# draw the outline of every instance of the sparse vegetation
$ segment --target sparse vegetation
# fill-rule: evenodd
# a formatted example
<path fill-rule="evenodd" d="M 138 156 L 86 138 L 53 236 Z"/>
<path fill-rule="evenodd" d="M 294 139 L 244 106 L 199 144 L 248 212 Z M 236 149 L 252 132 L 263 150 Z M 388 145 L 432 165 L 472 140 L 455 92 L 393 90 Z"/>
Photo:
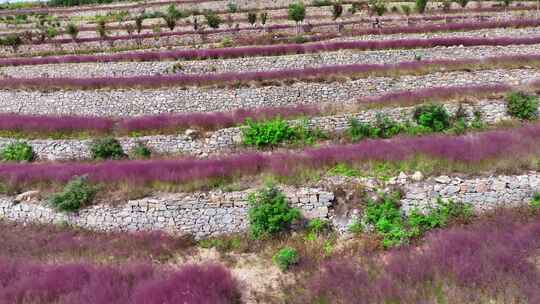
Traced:
<path fill-rule="evenodd" d="M 33 160 L 35 156 L 32 146 L 25 142 L 21 141 L 15 141 L 17 142 L 10 143 L 3 147 L 0 151 L 1 160 L 6 161 L 25 162 L 29 162 Z"/>

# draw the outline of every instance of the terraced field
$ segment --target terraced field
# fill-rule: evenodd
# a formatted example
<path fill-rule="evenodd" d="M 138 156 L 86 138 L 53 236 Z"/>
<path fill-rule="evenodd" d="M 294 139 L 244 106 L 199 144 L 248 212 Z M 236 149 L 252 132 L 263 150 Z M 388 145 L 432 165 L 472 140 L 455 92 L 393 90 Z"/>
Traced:
<path fill-rule="evenodd" d="M 55 0 L 48 3 L 4 4 L 0 10 L 0 236 L 0 303 L 343 303 L 540 303 L 540 135 L 539 110 L 540 74 L 540 1 L 436 1 L 394 2 L 381 0 L 359 1 L 223 1 L 219 0 L 131 1 Z"/>

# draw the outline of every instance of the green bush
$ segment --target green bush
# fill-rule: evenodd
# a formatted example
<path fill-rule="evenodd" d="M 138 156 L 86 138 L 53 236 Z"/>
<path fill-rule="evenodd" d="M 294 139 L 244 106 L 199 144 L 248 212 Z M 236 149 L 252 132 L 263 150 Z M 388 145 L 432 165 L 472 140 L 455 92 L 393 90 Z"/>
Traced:
<path fill-rule="evenodd" d="M 29 162 L 32 161 L 35 156 L 34 152 L 32 148 L 29 144 L 25 142 L 18 141 L 9 144 L 3 148 L 0 152 L 1 159 L 4 161 Z"/>
<path fill-rule="evenodd" d="M 403 131 L 403 126 L 388 116 L 381 113 L 377 113 L 375 125 L 374 124 L 375 130 L 371 132 L 377 135 L 375 137 L 385 138 L 389 138 L 394 136 L 398 134 Z"/>
<path fill-rule="evenodd" d="M 444 227 L 451 218 L 457 218 L 468 219 L 472 214 L 472 207 L 468 204 L 460 203 L 456 203 L 451 200 L 445 201 L 439 198 L 435 207 L 428 208 L 424 213 L 417 210 L 412 210 L 407 218 L 401 212 L 398 202 L 399 197 L 385 194 L 377 201 L 369 200 L 364 213 L 366 223 L 373 225 L 374 230 L 382 236 L 382 244 L 386 248 L 400 245 L 409 241 L 410 238 L 422 236 L 426 231 L 436 228 Z"/>
<path fill-rule="evenodd" d="M 382 235 L 383 239 L 383 246 L 387 248 L 398 245 L 407 240 L 409 236 L 406 230 L 405 221 L 400 211 L 397 198 L 386 194 L 385 194 L 377 201 L 369 200 L 364 213 L 365 218 L 367 223 L 371 224 L 376 232 Z"/>
<path fill-rule="evenodd" d="M 347 229 L 350 233 L 354 234 L 358 234 L 362 232 L 363 230 L 362 224 L 361 224 L 360 220 L 356 219 L 355 219 L 348 225 Z"/>
<path fill-rule="evenodd" d="M 313 219 L 308 222 L 307 227 L 308 232 L 317 234 L 321 234 L 325 232 L 329 229 L 329 224 L 327 221 L 320 219 Z"/>
<path fill-rule="evenodd" d="M 417 210 L 412 210 L 408 217 L 409 228 L 411 237 L 421 236 L 425 232 L 435 228 L 444 227 L 448 222 L 450 218 L 459 218 L 468 219 L 472 214 L 472 209 L 470 205 L 461 203 L 456 203 L 451 200 L 445 202 L 440 198 L 438 198 L 436 207 L 428 209 L 427 213 L 422 213 Z"/>
<path fill-rule="evenodd" d="M 250 207 L 248 211 L 248 215 L 250 226 L 250 230 L 252 237 L 258 239 L 283 231 L 289 227 L 292 222 L 300 217 L 300 212 L 298 209 L 290 207 L 283 193 L 273 186 L 267 186 L 257 192 L 250 195 L 248 200 L 249 200 Z"/>
<path fill-rule="evenodd" d="M 305 18 L 306 12 L 305 5 L 301 2 L 295 2 L 297 3 L 293 3 L 288 6 L 288 19 L 296 22 L 297 23 L 302 22 Z"/>
<path fill-rule="evenodd" d="M 51 203 L 53 207 L 61 211 L 72 212 L 79 210 L 82 207 L 89 204 L 93 199 L 97 191 L 96 187 L 93 186 L 88 183 L 86 177 L 75 177 L 65 186 L 62 192 L 54 194 L 50 199 L 50 203 Z"/>
<path fill-rule="evenodd" d="M 417 124 L 421 126 L 427 127 L 436 132 L 440 132 L 449 128 L 450 124 L 450 116 L 447 111 L 442 105 L 438 104 L 427 104 L 416 107 L 413 116 Z"/>
<path fill-rule="evenodd" d="M 270 146 L 274 146 L 282 142 L 292 140 L 295 135 L 294 129 L 290 127 L 288 123 L 280 118 L 275 118 L 277 119 L 259 122 L 254 122 L 250 119 L 245 120 L 247 127 L 242 129 L 243 141 L 245 145 L 260 147 Z"/>
<path fill-rule="evenodd" d="M 428 1 L 429 0 L 415 0 L 415 8 L 418 13 L 423 14 L 425 11 Z"/>
<path fill-rule="evenodd" d="M 507 106 L 508 114 L 514 117 L 524 120 L 535 120 L 538 116 L 538 105 L 539 107 L 538 97 L 527 94 L 523 92 L 510 92 L 506 97 Z"/>
<path fill-rule="evenodd" d="M 204 15 L 207 25 L 211 28 L 215 29 L 219 28 L 219 27 L 223 21 L 219 15 L 212 11 L 206 11 Z"/>
<path fill-rule="evenodd" d="M 246 121 L 246 125 L 242 130 L 244 144 L 250 146 L 255 146 L 259 148 L 270 146 L 275 146 L 281 143 L 288 142 L 292 142 L 306 144 L 313 144 L 319 139 L 324 139 L 328 137 L 325 133 L 318 129 L 313 129 L 309 128 L 306 121 L 296 126 L 292 127 L 285 121 L 279 118 L 260 122 L 254 122 L 248 118 Z"/>
<path fill-rule="evenodd" d="M 359 121 L 355 118 L 351 118 L 349 121 L 349 127 L 346 132 L 350 140 L 354 142 L 362 139 L 367 137 L 371 137 L 372 136 L 371 131 L 372 129 L 370 125 Z"/>
<path fill-rule="evenodd" d="M 333 168 L 329 170 L 329 174 L 335 176 L 357 177 L 358 177 L 362 176 L 361 172 L 358 170 L 346 164 L 342 163 L 337 163 Z"/>
<path fill-rule="evenodd" d="M 533 195 L 532 199 L 529 202 L 529 206 L 534 209 L 540 209 L 540 194 L 539 192 L 535 192 Z"/>
<path fill-rule="evenodd" d="M 296 249 L 289 247 L 285 247 L 281 249 L 273 256 L 272 261 L 283 271 L 287 270 L 290 266 L 298 263 L 299 259 L 299 255 Z"/>
<path fill-rule="evenodd" d="M 91 152 L 92 158 L 97 159 L 119 159 L 125 157 L 125 154 L 119 142 L 115 138 L 107 137 L 108 138 L 97 139 L 92 142 L 90 146 L 90 150 Z"/>
<path fill-rule="evenodd" d="M 132 155 L 136 158 L 148 158 L 150 157 L 152 153 L 150 149 L 147 146 L 140 142 L 137 142 L 137 143 L 133 149 L 132 150 Z"/>

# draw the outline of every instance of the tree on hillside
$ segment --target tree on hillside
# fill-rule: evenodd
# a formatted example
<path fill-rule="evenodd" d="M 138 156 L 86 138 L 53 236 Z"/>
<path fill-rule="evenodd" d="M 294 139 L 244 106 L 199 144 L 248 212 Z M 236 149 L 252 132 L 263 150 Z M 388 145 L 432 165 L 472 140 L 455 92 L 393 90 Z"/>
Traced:
<path fill-rule="evenodd" d="M 332 10 L 333 20 L 336 20 L 342 16 L 343 10 L 343 6 L 339 0 L 332 5 Z M 341 32 L 343 26 L 340 22 L 337 26 L 338 32 Z"/>
<path fill-rule="evenodd" d="M 421 14 L 423 14 L 425 12 L 428 1 L 429 0 L 415 0 L 415 7 L 417 12 Z"/>
<path fill-rule="evenodd" d="M 71 23 L 67 24 L 65 31 L 71 38 L 75 43 L 77 38 L 77 37 L 79 33 L 79 29 L 74 23 Z"/>
<path fill-rule="evenodd" d="M 470 0 L 456 0 L 456 4 L 457 3 L 463 8 L 465 8 L 467 5 L 469 1 Z"/>
<path fill-rule="evenodd" d="M 288 19 L 294 21 L 296 24 L 296 28 L 297 36 L 299 33 L 299 23 L 304 21 L 306 15 L 306 11 L 305 6 L 302 2 L 295 2 L 297 3 L 293 3 L 288 6 Z"/>
<path fill-rule="evenodd" d="M 107 38 L 107 35 L 106 22 L 104 18 L 100 18 L 97 23 L 96 29 L 96 33 L 97 33 L 100 39 L 100 44 L 103 43 L 101 42 Z"/>
<path fill-rule="evenodd" d="M 218 15 L 213 11 L 209 10 L 205 12 L 204 16 L 206 20 L 207 25 L 211 28 L 215 29 L 219 28 L 219 27 L 222 22 L 222 20 L 219 15 Z"/>
<path fill-rule="evenodd" d="M 247 16 L 249 24 L 250 23 L 253 27 L 255 24 L 257 19 L 257 15 L 256 12 L 248 12 Z"/>
<path fill-rule="evenodd" d="M 140 34 L 143 28 L 143 22 L 145 18 L 144 14 L 141 14 L 135 17 L 135 26 L 138 34 Z"/>

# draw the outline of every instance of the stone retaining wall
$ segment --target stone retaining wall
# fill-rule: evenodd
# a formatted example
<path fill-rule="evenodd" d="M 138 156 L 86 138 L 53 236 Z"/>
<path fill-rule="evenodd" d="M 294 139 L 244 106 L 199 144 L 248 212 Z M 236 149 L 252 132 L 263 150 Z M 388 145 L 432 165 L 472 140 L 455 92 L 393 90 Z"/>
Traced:
<path fill-rule="evenodd" d="M 144 47 L 148 48 L 165 47 L 180 47 L 187 48 L 195 46 L 200 47 L 212 47 L 212 44 L 221 42 L 224 37 L 228 37 L 234 40 L 235 37 L 253 37 L 256 33 L 263 34 L 263 29 L 259 30 L 240 30 L 237 34 L 229 33 L 208 34 L 204 36 L 204 41 L 200 34 L 190 34 L 178 36 L 162 37 L 156 41 L 153 37 L 142 39 L 132 39 L 113 41 L 114 48 L 133 47 Z M 536 27 L 530 28 L 502 28 L 486 29 L 470 31 L 444 32 L 435 32 L 408 34 L 368 35 L 362 35 L 360 39 L 365 40 L 411 39 L 422 38 L 448 37 L 489 37 L 493 38 L 498 37 L 517 37 L 538 36 L 540 33 L 540 28 Z M 93 50 L 97 49 L 106 52 L 110 47 L 109 43 L 97 41 L 92 42 L 74 43 L 65 43 L 57 45 L 46 43 L 47 44 L 21 45 L 18 49 L 18 54 L 35 54 L 41 52 L 51 52 L 63 50 L 71 51 L 78 50 Z M 336 32 L 336 25 L 330 26 L 316 26 L 313 30 L 314 33 Z M 336 38 L 328 41 L 345 41 L 358 40 L 360 36 L 345 36 L 342 38 Z M 293 26 L 292 28 L 273 31 L 290 35 L 296 35 L 296 30 Z M 0 48 L 0 55 L 13 56 L 12 48 Z M 345 28 L 356 28 L 359 26 L 353 25 L 345 25 Z"/>
<path fill-rule="evenodd" d="M 338 81 L 326 83 L 308 82 L 298 82 L 290 85 L 276 86 L 229 88 L 191 88 L 183 90 L 179 88 L 149 89 L 88 90 L 58 91 L 47 92 L 14 90 L 0 90 L 0 112 L 5 113 L 36 114 L 62 114 L 108 116 L 132 116 L 170 113 L 220 111 L 229 111 L 235 109 L 268 106 L 279 106 L 299 104 L 344 103 L 354 103 L 357 97 L 388 93 L 397 90 L 412 90 L 437 86 L 448 86 L 502 83 L 518 85 L 532 79 L 540 77 L 540 71 L 533 69 L 501 69 L 467 72 L 434 73 L 420 76 L 407 75 L 398 77 L 371 77 L 348 81 Z"/>
<path fill-rule="evenodd" d="M 484 177 L 472 179 L 462 179 L 458 177 L 453 177 L 443 176 L 432 178 L 420 183 L 404 184 L 404 190 L 405 196 L 401 201 L 403 209 L 407 212 L 413 208 L 417 208 L 421 209 L 434 204 L 439 196 L 444 199 L 451 199 L 457 202 L 461 202 L 470 203 L 477 212 L 488 210 L 503 206 L 507 207 L 520 205 L 526 203 L 531 199 L 533 194 L 540 191 L 540 174 L 534 172 L 525 175 L 509 176 L 498 176 Z"/>
<path fill-rule="evenodd" d="M 390 62 L 411 61 L 419 58 L 423 60 L 444 59 L 451 60 L 503 56 L 533 54 L 540 52 L 540 44 L 535 45 L 490 46 L 468 47 L 446 47 L 427 49 L 368 51 L 361 52 L 352 50 L 273 57 L 253 57 L 221 60 L 215 59 L 211 60 L 177 61 L 125 62 L 64 64 L 19 66 L 0 67 L 0 77 L 30 78 L 35 77 L 118 77 L 150 75 L 187 74 L 205 74 L 231 72 L 266 71 L 284 69 L 299 69 L 332 65 L 361 64 L 385 64 Z M 172 71 L 176 66 L 176 72 Z"/>
<path fill-rule="evenodd" d="M 0 218 L 25 223 L 31 222 L 57 224 L 68 224 L 98 231 L 136 231 L 161 230 L 174 234 L 190 233 L 199 238 L 243 231 L 247 230 L 247 198 L 251 190 L 232 192 L 224 192 L 220 191 L 155 195 L 151 197 L 130 201 L 119 206 L 97 205 L 83 209 L 76 213 L 59 213 L 47 206 L 46 201 L 32 199 L 24 200 L 4 196 L 0 198 Z M 534 171 L 524 175 L 465 178 L 442 176 L 429 178 L 423 181 L 415 182 L 405 175 L 396 179 L 398 184 L 405 192 L 401 204 L 405 214 L 415 208 L 423 211 L 429 206 L 433 206 L 438 198 L 449 199 L 459 202 L 471 203 L 476 212 L 481 212 L 499 207 L 510 207 L 526 204 L 532 197 L 534 193 L 540 191 L 540 174 Z M 289 200 L 291 206 L 300 208 L 304 216 L 309 219 L 313 218 L 328 219 L 339 232 L 346 232 L 348 224 L 361 214 L 361 210 L 352 209 L 349 213 L 337 215 L 334 209 L 334 194 L 317 188 L 295 188 L 286 186 L 281 188 Z M 373 183 L 367 180 L 359 183 Z"/>
<path fill-rule="evenodd" d="M 242 132 L 240 127 L 235 127 L 218 130 L 205 137 L 200 138 L 196 136 L 180 135 L 160 135 L 135 138 L 124 137 L 118 139 L 124 150 L 128 154 L 137 143 L 142 143 L 155 152 L 165 154 L 188 154 L 200 157 L 206 157 L 212 154 L 216 154 L 237 151 L 242 148 Z M 373 110 L 369 110 L 357 113 L 318 117 L 314 117 L 306 121 L 309 127 L 321 129 L 331 133 L 338 133 L 348 129 L 350 118 L 356 118 L 361 122 L 370 123 L 375 122 L 377 113 L 382 113 L 398 121 L 412 120 L 415 107 L 403 107 L 401 108 L 388 108 Z M 91 158 L 89 147 L 92 140 L 50 140 L 44 139 L 27 141 L 33 148 L 38 159 L 47 160 L 84 159 Z M 468 119 L 473 119 L 475 111 L 481 112 L 484 123 L 492 124 L 511 117 L 506 114 L 506 105 L 504 101 L 496 100 L 484 100 L 473 104 L 462 104 Z M 446 104 L 445 106 L 450 114 L 454 114 L 459 106 L 455 104 Z M 16 139 L 0 138 L 0 149 Z M 291 125 L 303 124 L 303 120 L 292 120 Z"/>
<path fill-rule="evenodd" d="M 137 231 L 162 230 L 175 234 L 181 234 L 188 233 L 200 238 L 222 234 L 244 231 L 248 227 L 247 216 L 248 205 L 247 198 L 251 190 L 225 193 L 221 191 L 159 195 L 142 199 L 129 201 L 123 205 L 117 206 L 98 205 L 83 209 L 76 213 L 58 213 L 46 205 L 46 201 L 37 201 L 16 203 L 13 197 L 0 197 L 0 216 L 8 220 L 26 223 L 33 222 L 59 224 L 68 224 L 93 230 L 106 231 Z M 333 194 L 319 189 L 282 187 L 283 192 L 289 200 L 291 206 L 300 208 L 305 218 L 327 218 L 331 202 L 334 198 Z"/>

